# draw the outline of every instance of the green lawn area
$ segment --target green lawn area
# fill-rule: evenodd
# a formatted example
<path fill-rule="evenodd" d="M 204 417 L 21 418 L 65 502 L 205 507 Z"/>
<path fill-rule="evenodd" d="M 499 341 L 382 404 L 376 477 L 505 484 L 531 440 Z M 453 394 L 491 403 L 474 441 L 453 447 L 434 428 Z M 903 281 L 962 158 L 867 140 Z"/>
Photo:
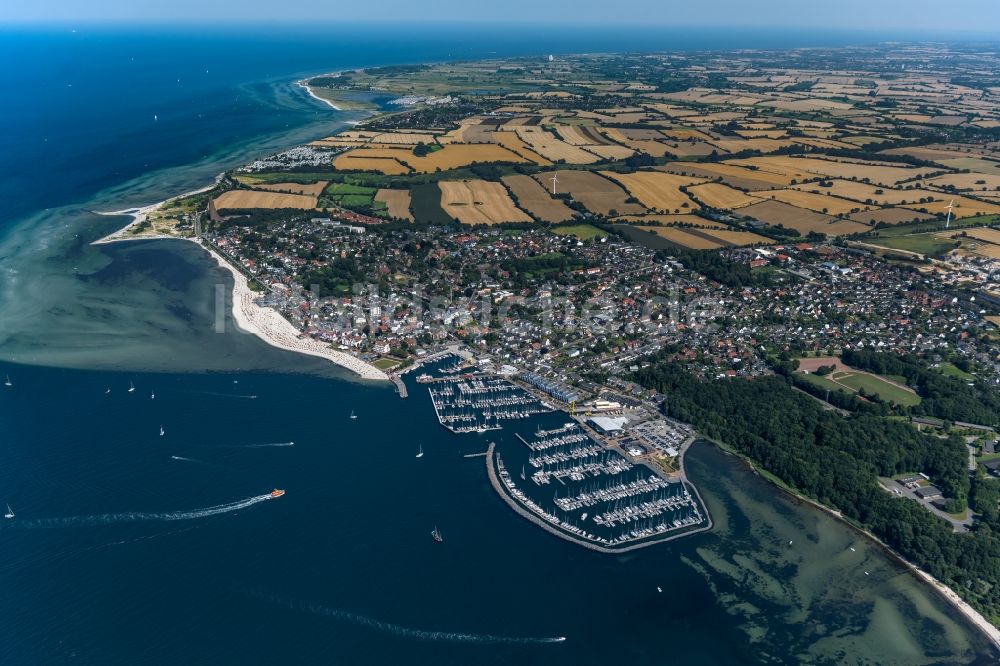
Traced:
<path fill-rule="evenodd" d="M 579 225 L 566 225 L 553 228 L 552 232 L 558 235 L 570 235 L 582 240 L 588 240 L 607 236 L 607 233 L 600 229 L 591 225 L 583 224 Z"/>
<path fill-rule="evenodd" d="M 373 365 L 381 370 L 388 370 L 397 366 L 402 362 L 398 359 L 392 358 L 387 357 L 378 359 L 371 364 Z"/>
<path fill-rule="evenodd" d="M 965 372 L 948 362 L 944 362 L 940 364 L 940 370 L 943 374 L 957 378 L 967 382 L 972 382 L 976 378 L 972 374 Z"/>
<path fill-rule="evenodd" d="M 823 376 L 816 375 L 811 373 L 798 373 L 798 375 L 810 383 L 815 385 L 823 389 L 827 389 L 833 391 L 840 391 L 846 393 L 852 392 L 840 385 L 839 385 Z"/>
<path fill-rule="evenodd" d="M 858 373 L 836 378 L 837 381 L 856 390 L 863 388 L 868 395 L 878 395 L 882 400 L 890 401 L 903 406 L 912 406 L 920 403 L 920 397 L 911 392 L 896 386 L 875 376 L 862 373 Z"/>
<path fill-rule="evenodd" d="M 807 381 L 823 389 L 848 393 L 855 393 L 863 387 L 867 395 L 878 395 L 882 400 L 891 401 L 904 406 L 910 406 L 919 404 L 921 398 L 915 394 L 895 386 L 875 376 L 862 373 L 848 373 L 838 372 L 836 382 L 825 376 L 821 376 L 810 373 L 797 373 Z"/>

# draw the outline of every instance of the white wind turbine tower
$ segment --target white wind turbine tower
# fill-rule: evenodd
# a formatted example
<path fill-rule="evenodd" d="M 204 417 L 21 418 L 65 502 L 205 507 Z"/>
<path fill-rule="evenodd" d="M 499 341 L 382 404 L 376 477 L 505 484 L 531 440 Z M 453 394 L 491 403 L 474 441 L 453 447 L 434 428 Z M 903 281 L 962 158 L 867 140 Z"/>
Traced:
<path fill-rule="evenodd" d="M 947 214 L 946 225 L 946 229 L 948 229 L 950 225 L 951 215 L 952 217 L 952 210 L 954 201 L 953 198 L 947 207 L 946 206 Z"/>
<path fill-rule="evenodd" d="M 557 174 L 554 173 L 552 177 L 551 176 L 552 186 L 552 195 L 554 196 L 556 193 L 556 185 L 558 182 Z"/>

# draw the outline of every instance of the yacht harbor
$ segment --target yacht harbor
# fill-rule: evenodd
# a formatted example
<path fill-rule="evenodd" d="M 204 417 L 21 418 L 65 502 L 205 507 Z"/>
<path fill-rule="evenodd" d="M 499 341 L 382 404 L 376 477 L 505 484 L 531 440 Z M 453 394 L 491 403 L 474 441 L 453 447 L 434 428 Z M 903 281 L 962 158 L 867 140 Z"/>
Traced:
<path fill-rule="evenodd" d="M 520 473 L 507 462 L 516 459 L 518 451 L 508 451 L 505 457 L 494 453 L 495 475 L 501 486 L 500 490 L 537 518 L 567 537 L 598 547 L 612 550 L 647 544 L 711 526 L 701 504 L 683 480 L 669 481 L 643 462 L 630 460 L 614 447 L 606 446 L 589 435 L 576 423 L 568 422 L 560 427 L 548 430 L 537 429 L 534 436 L 516 435 L 526 456 Z"/>
<path fill-rule="evenodd" d="M 622 552 L 710 529 L 712 523 L 697 492 L 684 476 L 681 459 L 687 444 L 694 439 L 688 426 L 666 421 L 659 413 L 633 405 L 626 409 L 620 406 L 628 401 L 597 400 L 604 416 L 593 417 L 592 406 L 586 406 L 589 416 L 573 414 L 575 406 L 556 410 L 540 392 L 512 380 L 509 374 L 493 374 L 487 364 L 468 354 L 446 353 L 424 363 L 414 381 L 426 388 L 438 423 L 454 434 L 496 432 L 485 454 L 480 451 L 463 457 L 485 457 L 488 475 L 495 490 L 514 511 L 547 531 L 588 548 L 604 552 Z"/>
<path fill-rule="evenodd" d="M 503 378 L 474 375 L 457 379 L 436 383 L 428 388 L 434 410 L 440 424 L 454 433 L 484 432 L 502 429 L 501 421 L 517 420 L 552 411 L 553 409 Z"/>

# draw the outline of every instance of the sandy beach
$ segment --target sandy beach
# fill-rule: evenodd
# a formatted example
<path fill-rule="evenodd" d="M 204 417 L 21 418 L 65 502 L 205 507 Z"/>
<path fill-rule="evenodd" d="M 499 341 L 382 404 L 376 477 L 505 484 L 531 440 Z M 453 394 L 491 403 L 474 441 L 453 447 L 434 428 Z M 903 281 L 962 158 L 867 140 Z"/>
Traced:
<path fill-rule="evenodd" d="M 229 271 L 234 278 L 233 301 L 233 316 L 237 326 L 242 330 L 253 334 L 272 346 L 286 350 L 324 358 L 355 373 L 364 379 L 389 381 L 388 375 L 374 366 L 347 353 L 334 350 L 327 344 L 308 337 L 300 337 L 298 330 L 275 310 L 257 305 L 254 301 L 259 295 L 250 288 L 247 278 L 237 270 L 217 252 L 205 244 L 195 241 L 215 258 L 221 267 Z"/>
<path fill-rule="evenodd" d="M 308 337 L 300 337 L 298 330 L 275 310 L 257 305 L 254 301 L 259 295 L 250 288 L 247 278 L 211 247 L 197 239 L 153 234 L 145 235 L 129 235 L 127 230 L 145 220 L 146 216 L 174 199 L 200 193 L 212 188 L 214 184 L 147 206 L 110 212 L 97 213 L 103 215 L 133 216 L 133 220 L 127 226 L 91 243 L 95 245 L 133 240 L 175 239 L 195 242 L 212 256 L 221 267 L 229 271 L 234 278 L 233 299 L 233 317 L 238 328 L 254 335 L 274 347 L 286 350 L 324 358 L 355 373 L 364 379 L 389 381 L 388 375 L 374 366 L 349 354 L 332 349 L 329 345 Z"/>
<path fill-rule="evenodd" d="M 315 94 L 311 87 L 307 85 L 306 80 L 301 80 L 296 82 L 300 87 L 304 88 L 311 97 L 327 105 L 337 111 L 342 111 L 342 109 L 332 102 Z"/>

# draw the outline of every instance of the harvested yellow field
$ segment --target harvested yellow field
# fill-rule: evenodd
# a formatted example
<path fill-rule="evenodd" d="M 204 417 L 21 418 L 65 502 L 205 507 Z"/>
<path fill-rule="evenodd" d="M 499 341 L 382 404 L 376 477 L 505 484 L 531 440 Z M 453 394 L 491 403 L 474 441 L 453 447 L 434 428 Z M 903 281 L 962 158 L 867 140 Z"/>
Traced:
<path fill-rule="evenodd" d="M 679 163 L 667 164 L 656 169 L 682 174 L 687 173 L 712 179 L 719 178 L 731 186 L 753 190 L 771 189 L 788 186 L 793 179 L 785 175 L 762 171 L 726 163 L 712 163 L 706 162 L 697 164 Z"/>
<path fill-rule="evenodd" d="M 601 129 L 602 133 L 609 139 L 618 143 L 632 150 L 650 155 L 654 157 L 660 157 L 673 153 L 667 145 L 651 138 L 633 138 L 624 134 L 623 132 L 617 129 Z M 659 132 L 652 131 L 656 134 Z"/>
<path fill-rule="evenodd" d="M 864 203 L 869 201 L 876 205 L 896 205 L 912 203 L 926 197 L 939 198 L 941 193 L 920 189 L 906 190 L 883 187 L 855 181 L 836 179 L 830 181 L 831 187 L 823 187 L 814 182 L 795 185 L 791 188 L 798 190 L 822 194 L 827 194 Z"/>
<path fill-rule="evenodd" d="M 918 203 L 906 206 L 906 208 L 932 214 L 946 214 L 946 207 L 953 201 L 953 210 L 952 215 L 953 219 L 961 219 L 981 215 L 993 215 L 1000 214 L 1000 206 L 996 203 L 980 201 L 964 197 L 949 197 L 927 203 Z"/>
<path fill-rule="evenodd" d="M 988 243 L 983 243 L 973 250 L 970 251 L 978 255 L 993 259 L 1000 259 L 1000 246 Z"/>
<path fill-rule="evenodd" d="M 694 210 L 700 207 L 684 193 L 679 190 L 680 187 L 703 182 L 703 180 L 659 171 L 639 171 L 634 173 L 624 174 L 609 172 L 600 172 L 605 176 L 622 184 L 634 198 L 638 199 L 643 205 L 652 210 L 667 212 L 677 212 Z"/>
<path fill-rule="evenodd" d="M 892 225 L 925 220 L 934 219 L 934 216 L 922 213 L 905 208 L 897 207 L 892 208 L 875 209 L 850 215 L 848 219 L 872 225 L 883 223 Z"/>
<path fill-rule="evenodd" d="M 367 140 L 340 139 L 338 138 L 328 138 L 314 141 L 309 143 L 310 146 L 334 148 L 347 148 L 360 147 L 366 144 Z"/>
<path fill-rule="evenodd" d="M 580 126 L 570 125 L 558 126 L 558 133 L 562 140 L 574 146 L 585 146 L 594 144 L 595 142 Z"/>
<path fill-rule="evenodd" d="M 680 140 L 698 139 L 707 142 L 711 142 L 715 139 L 699 130 L 687 128 L 673 127 L 660 130 L 666 136 L 673 139 Z"/>
<path fill-rule="evenodd" d="M 736 230 L 716 229 L 701 229 L 699 232 L 710 236 L 727 245 L 736 246 L 774 244 L 776 241 L 760 235 L 750 232 Z"/>
<path fill-rule="evenodd" d="M 814 178 L 818 176 L 862 180 L 867 178 L 870 182 L 888 186 L 892 186 L 902 181 L 916 178 L 931 173 L 934 169 L 903 166 L 893 166 L 886 164 L 869 164 L 843 159 L 836 160 L 800 157 L 766 156 L 753 158 L 733 160 L 727 163 L 748 167 L 755 167 L 759 170 L 783 175 L 795 179 Z"/>
<path fill-rule="evenodd" d="M 356 151 L 350 151 L 339 156 L 333 161 L 333 165 L 336 169 L 346 171 L 373 171 L 388 175 L 398 175 L 407 174 L 412 171 L 393 157 L 377 157 L 361 156 L 361 152 L 368 149 L 361 149 Z"/>
<path fill-rule="evenodd" d="M 789 229 L 793 229 L 804 235 L 813 231 L 831 236 L 847 235 L 870 230 L 870 226 L 850 220 L 840 220 L 830 216 L 793 206 L 782 202 L 771 200 L 766 201 L 740 209 L 739 214 L 747 216 L 774 226 L 780 225 Z"/>
<path fill-rule="evenodd" d="M 574 211 L 567 206 L 561 200 L 553 198 L 545 188 L 534 179 L 525 175 L 510 175 L 502 178 L 503 183 L 508 187 L 513 194 L 519 206 L 541 220 L 548 222 L 562 222 L 574 218 Z"/>
<path fill-rule="evenodd" d="M 495 224 L 505 222 L 528 222 L 533 221 L 528 215 L 516 207 L 502 184 L 481 180 L 470 180 L 466 181 L 442 181 L 438 184 L 442 192 L 441 207 L 448 215 L 456 218 L 463 224 Z"/>
<path fill-rule="evenodd" d="M 958 173 L 944 175 L 928 180 L 927 184 L 940 187 L 947 186 L 953 186 L 961 190 L 972 190 L 978 192 L 984 190 L 990 190 L 995 191 L 1000 189 L 1000 175 L 975 173 Z"/>
<path fill-rule="evenodd" d="M 785 137 L 788 131 L 781 129 L 743 129 L 735 131 L 736 134 L 744 138 L 760 138 L 779 139 Z"/>
<path fill-rule="evenodd" d="M 527 144 L 533 150 L 549 160 L 556 162 L 560 160 L 570 164 L 590 164 L 600 160 L 597 156 L 582 149 L 560 140 L 550 133 L 538 127 L 518 127 L 516 131 L 519 138 Z"/>
<path fill-rule="evenodd" d="M 707 183 L 689 187 L 689 193 L 705 205 L 714 208 L 730 210 L 739 208 L 759 202 L 763 199 L 719 183 Z"/>
<path fill-rule="evenodd" d="M 419 173 L 430 173 L 439 169 L 446 170 L 467 166 L 476 163 L 494 163 L 501 162 L 524 163 L 529 161 L 496 144 L 449 144 L 423 157 L 414 156 L 412 150 L 404 148 L 361 148 L 350 151 L 337 158 L 334 162 L 335 168 L 351 168 L 340 166 L 344 164 L 355 164 L 362 159 L 376 159 L 393 160 Z"/>
<path fill-rule="evenodd" d="M 830 139 L 814 138 L 792 138 L 792 143 L 819 148 L 832 149 L 852 149 L 856 147 L 852 144 Z"/>
<path fill-rule="evenodd" d="M 630 215 L 618 217 L 614 219 L 614 223 L 628 223 L 639 226 L 642 225 L 651 225 L 654 223 L 665 226 L 691 226 L 701 228 L 713 228 L 724 229 L 728 226 L 720 222 L 716 222 L 694 215 L 687 215 L 683 214 L 671 215 L 652 214 L 650 215 Z"/>
<path fill-rule="evenodd" d="M 304 195 L 242 190 L 232 190 L 224 193 L 214 200 L 215 209 L 279 209 L 283 208 L 300 209 L 315 209 L 317 204 L 317 197 Z"/>
<path fill-rule="evenodd" d="M 793 145 L 793 141 L 764 138 L 736 139 L 728 138 L 730 139 L 709 139 L 708 142 L 726 153 L 735 153 L 748 150 L 758 151 L 762 153 L 769 153 L 774 152 L 783 147 Z"/>
<path fill-rule="evenodd" d="M 429 134 L 410 132 L 387 132 L 377 135 L 371 139 L 371 144 L 396 144 L 415 145 L 421 143 L 430 144 L 435 143 L 435 135 Z"/>
<path fill-rule="evenodd" d="M 558 180 L 556 191 L 562 193 L 567 192 L 576 200 L 580 202 L 591 212 L 606 216 L 641 214 L 647 212 L 642 206 L 627 201 L 628 195 L 625 190 L 616 183 L 593 172 L 578 170 L 560 170 L 555 172 L 546 172 L 534 175 L 535 179 L 548 189 L 551 189 L 551 177 L 556 173 Z"/>
<path fill-rule="evenodd" d="M 1000 245 L 1000 231 L 989 228 L 974 228 L 962 230 L 965 235 L 976 239 L 986 241 L 993 244 Z"/>
<path fill-rule="evenodd" d="M 550 166 L 552 162 L 531 149 L 531 148 L 519 138 L 515 132 L 504 131 L 502 132 L 494 132 L 492 136 L 495 142 L 508 149 L 522 157 L 540 166 Z"/>
<path fill-rule="evenodd" d="M 291 183 L 269 183 L 251 184 L 255 189 L 276 192 L 305 195 L 314 197 L 318 197 L 323 191 L 327 184 L 327 180 L 309 184 Z"/>
<path fill-rule="evenodd" d="M 401 219 L 405 219 L 412 222 L 414 219 L 410 209 L 410 201 L 411 199 L 409 190 L 388 189 L 383 188 L 378 190 L 373 200 L 385 203 L 390 217 Z"/>
<path fill-rule="evenodd" d="M 685 229 L 676 227 L 644 226 L 633 225 L 638 229 L 654 234 L 678 246 L 690 249 L 716 249 L 725 246 L 725 243 L 719 240 L 694 233 Z"/>
<path fill-rule="evenodd" d="M 797 207 L 835 216 L 858 212 L 872 207 L 858 202 L 829 195 L 819 194 L 792 189 L 758 192 L 761 197 L 784 202 Z"/>
<path fill-rule="evenodd" d="M 616 145 L 589 145 L 582 147 L 587 151 L 595 154 L 602 158 L 612 160 L 622 160 L 632 156 L 635 151 L 624 146 Z"/>

